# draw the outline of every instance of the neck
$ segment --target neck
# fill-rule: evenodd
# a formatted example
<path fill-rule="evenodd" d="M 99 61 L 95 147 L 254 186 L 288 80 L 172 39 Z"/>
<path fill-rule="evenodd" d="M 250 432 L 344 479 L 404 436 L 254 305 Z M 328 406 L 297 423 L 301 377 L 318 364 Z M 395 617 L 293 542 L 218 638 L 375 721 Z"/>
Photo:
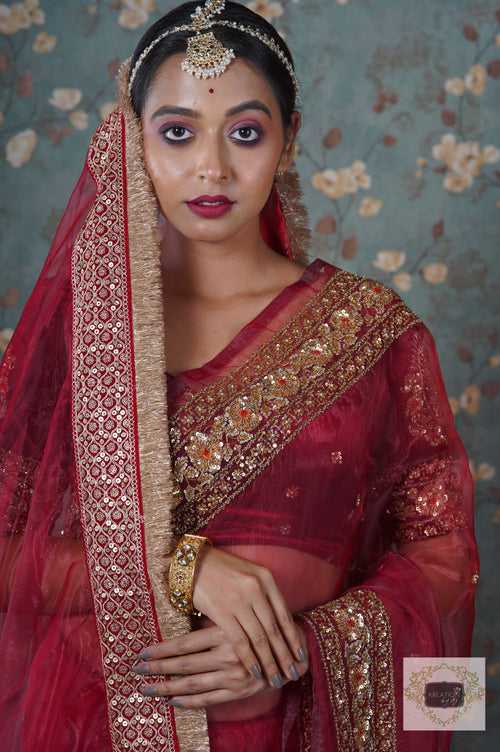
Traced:
<path fill-rule="evenodd" d="M 261 236 L 258 221 L 241 229 L 239 233 L 223 240 L 210 242 L 190 239 L 180 234 L 170 223 L 163 221 L 161 225 L 161 263 L 164 274 L 165 293 L 172 296 L 215 303 L 229 302 L 233 298 L 257 294 L 269 288 L 271 280 L 275 279 L 277 266 L 288 263 L 281 255 L 265 244 Z"/>

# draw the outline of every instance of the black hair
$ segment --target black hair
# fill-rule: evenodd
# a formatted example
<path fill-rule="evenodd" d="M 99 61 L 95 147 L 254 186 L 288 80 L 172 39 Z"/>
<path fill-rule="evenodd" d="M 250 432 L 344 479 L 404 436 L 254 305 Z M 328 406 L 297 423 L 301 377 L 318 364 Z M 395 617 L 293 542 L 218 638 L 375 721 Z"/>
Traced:
<path fill-rule="evenodd" d="M 297 109 L 295 87 L 287 69 L 275 53 L 264 43 L 246 32 L 226 26 L 216 26 L 213 30 L 215 35 L 225 46 L 233 48 L 236 56 L 243 57 L 260 69 L 270 85 L 279 105 L 284 131 L 291 125 L 291 113 Z M 170 34 L 157 43 L 141 63 L 134 79 L 131 91 L 131 103 L 137 117 L 141 117 L 149 89 L 160 65 L 170 56 L 179 52 L 186 52 L 187 40 L 194 32 L 181 32 Z M 191 15 L 196 9 L 200 2 L 185 2 L 160 18 L 148 28 L 139 41 L 132 56 L 130 71 L 142 52 L 150 43 L 170 27 L 192 23 Z M 271 37 L 284 53 L 294 68 L 294 63 L 289 48 L 274 27 L 261 16 L 240 3 L 227 1 L 221 18 L 250 26 Z"/>

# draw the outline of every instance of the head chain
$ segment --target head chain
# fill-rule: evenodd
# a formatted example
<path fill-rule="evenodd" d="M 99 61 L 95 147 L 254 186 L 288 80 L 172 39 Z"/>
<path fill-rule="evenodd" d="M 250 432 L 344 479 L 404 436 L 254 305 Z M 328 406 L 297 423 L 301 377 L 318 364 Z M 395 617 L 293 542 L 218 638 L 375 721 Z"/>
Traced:
<path fill-rule="evenodd" d="M 193 23 L 172 27 L 153 40 L 143 51 L 137 60 L 131 73 L 128 88 L 128 92 L 130 97 L 134 80 L 139 67 L 152 48 L 168 35 L 181 31 L 189 31 L 196 30 L 196 36 L 189 39 L 187 57 L 182 63 L 181 68 L 199 78 L 212 78 L 221 74 L 235 55 L 232 49 L 224 48 L 211 32 L 207 34 L 200 34 L 200 29 L 206 29 L 215 26 L 226 26 L 238 29 L 256 37 L 270 48 L 279 58 L 288 71 L 294 86 L 297 104 L 300 104 L 300 88 L 293 67 L 287 57 L 272 38 L 255 28 L 234 21 L 224 20 L 196 20 L 202 9 L 198 6 L 197 12 L 191 16 L 195 19 Z M 215 44 L 219 48 L 214 52 L 217 56 L 217 62 L 212 58 L 207 62 L 199 54 L 206 54 L 207 42 L 212 53 Z M 203 40 L 201 51 L 196 44 L 196 40 Z M 220 13 L 223 7 L 223 2 L 217 10 L 211 13 Z M 206 62 L 214 63 L 211 68 L 206 68 Z M 210 6 L 210 0 L 208 1 L 206 6 Z M 203 64 L 199 66 L 200 59 Z"/>

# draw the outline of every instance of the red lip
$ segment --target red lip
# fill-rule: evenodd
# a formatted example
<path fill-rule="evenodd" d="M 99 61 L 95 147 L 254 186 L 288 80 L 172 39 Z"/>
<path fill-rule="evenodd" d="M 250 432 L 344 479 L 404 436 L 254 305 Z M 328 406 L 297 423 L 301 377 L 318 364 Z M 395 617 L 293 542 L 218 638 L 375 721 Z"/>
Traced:
<path fill-rule="evenodd" d="M 227 196 L 223 195 L 201 195 L 187 202 L 188 203 L 198 203 L 202 201 L 220 201 L 229 204 L 234 203 Z"/>

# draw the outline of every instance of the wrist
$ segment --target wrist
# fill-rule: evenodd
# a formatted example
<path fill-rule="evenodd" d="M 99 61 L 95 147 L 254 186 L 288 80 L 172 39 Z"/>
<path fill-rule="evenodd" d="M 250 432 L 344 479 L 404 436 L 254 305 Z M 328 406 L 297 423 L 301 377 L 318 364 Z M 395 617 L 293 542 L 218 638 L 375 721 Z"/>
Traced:
<path fill-rule="evenodd" d="M 186 534 L 181 537 L 169 558 L 168 576 L 169 598 L 171 605 L 182 613 L 202 616 L 193 606 L 193 600 L 194 581 L 201 558 L 205 548 L 211 546 L 211 541 L 204 536 Z"/>

